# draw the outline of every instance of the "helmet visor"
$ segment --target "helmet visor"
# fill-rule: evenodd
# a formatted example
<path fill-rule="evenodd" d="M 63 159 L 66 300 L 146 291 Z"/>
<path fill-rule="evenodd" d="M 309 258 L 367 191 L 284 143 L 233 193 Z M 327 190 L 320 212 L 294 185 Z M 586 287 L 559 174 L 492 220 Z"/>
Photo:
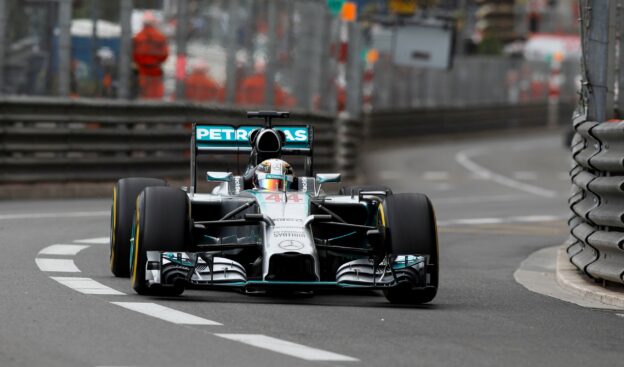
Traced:
<path fill-rule="evenodd" d="M 258 188 L 261 189 L 271 191 L 284 191 L 288 190 L 293 179 L 292 176 L 288 175 L 264 174 L 258 174 Z"/>

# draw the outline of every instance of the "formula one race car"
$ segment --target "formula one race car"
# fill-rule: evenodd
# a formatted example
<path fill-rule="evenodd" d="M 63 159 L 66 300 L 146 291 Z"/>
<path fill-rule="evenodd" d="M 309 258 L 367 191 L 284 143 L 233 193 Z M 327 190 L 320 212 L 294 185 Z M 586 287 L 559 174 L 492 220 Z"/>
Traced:
<path fill-rule="evenodd" d="M 111 219 L 111 241 L 110 264 L 113 274 L 120 277 L 130 276 L 135 292 L 146 295 L 180 295 L 186 287 L 197 288 L 233 287 L 247 291 L 280 290 L 308 292 L 324 288 L 365 288 L 382 290 L 390 302 L 418 304 L 431 301 L 436 295 L 438 284 L 438 244 L 434 211 L 429 199 L 423 194 L 394 194 L 384 186 L 346 186 L 336 195 L 326 194 L 321 187 L 324 183 L 339 182 L 340 174 L 313 173 L 313 130 L 311 126 L 272 126 L 272 119 L 289 117 L 288 112 L 249 112 L 248 117 L 264 118 L 264 126 L 193 125 L 190 186 L 183 189 L 168 187 L 163 180 L 147 178 L 126 178 L 119 180 L 114 189 Z M 204 172 L 202 176 L 218 185 L 209 193 L 197 193 L 198 156 L 206 154 L 237 154 L 247 152 L 251 158 L 245 173 L 239 176 L 228 172 Z M 281 158 L 298 155 L 306 175 L 295 177 L 292 166 Z"/>

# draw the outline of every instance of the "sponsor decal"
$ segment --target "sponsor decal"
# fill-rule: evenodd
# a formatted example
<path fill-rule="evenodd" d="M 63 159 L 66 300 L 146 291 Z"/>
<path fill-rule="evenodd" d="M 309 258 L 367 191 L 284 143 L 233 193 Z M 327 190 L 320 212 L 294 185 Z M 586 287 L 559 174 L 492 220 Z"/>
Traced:
<path fill-rule="evenodd" d="M 284 132 L 286 138 L 286 142 L 296 142 L 300 143 L 308 141 L 308 132 L 307 128 L 283 128 L 277 127 L 276 129 Z"/>
<path fill-rule="evenodd" d="M 235 193 L 238 194 L 242 189 L 242 177 L 240 176 L 235 176 L 234 181 L 234 185 Z"/>
<path fill-rule="evenodd" d="M 299 222 L 299 223 L 303 222 L 303 219 L 291 218 L 273 218 L 273 221 L 276 222 Z"/>
<path fill-rule="evenodd" d="M 273 232 L 273 237 L 276 238 L 283 238 L 287 237 L 294 238 L 306 238 L 306 234 L 304 232 L 298 231 L 288 230 L 290 231 L 281 231 L 283 230 L 277 231 L 277 230 Z"/>
<path fill-rule="evenodd" d="M 196 140 L 199 142 L 234 143 L 239 142 L 248 142 L 250 133 L 255 130 L 261 128 L 257 126 L 242 126 L 237 129 L 231 126 L 196 126 Z M 274 129 L 283 132 L 286 138 L 286 143 L 308 143 L 308 129 L 305 127 L 275 127 Z"/>
<path fill-rule="evenodd" d="M 270 178 L 283 179 L 282 175 L 283 169 L 282 161 L 280 160 L 275 159 L 270 161 L 271 166 L 270 169 L 270 174 L 267 175 L 267 178 L 272 179 Z"/>
<path fill-rule="evenodd" d="M 304 246 L 301 242 L 294 240 L 287 240 L 279 243 L 278 246 L 279 247 L 285 250 L 293 251 L 300 250 L 304 248 Z"/>

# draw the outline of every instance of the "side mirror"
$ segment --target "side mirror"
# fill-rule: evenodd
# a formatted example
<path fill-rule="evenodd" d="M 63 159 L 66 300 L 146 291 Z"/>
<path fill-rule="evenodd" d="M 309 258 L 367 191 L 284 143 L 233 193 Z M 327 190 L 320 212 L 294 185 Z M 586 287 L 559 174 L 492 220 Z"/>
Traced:
<path fill-rule="evenodd" d="M 232 179 L 233 175 L 232 172 L 222 172 L 208 171 L 207 174 L 207 181 L 214 182 L 228 182 Z"/>
<path fill-rule="evenodd" d="M 316 175 L 316 180 L 319 184 L 328 183 L 337 183 L 341 181 L 341 174 L 337 173 L 319 173 L 317 174 Z"/>

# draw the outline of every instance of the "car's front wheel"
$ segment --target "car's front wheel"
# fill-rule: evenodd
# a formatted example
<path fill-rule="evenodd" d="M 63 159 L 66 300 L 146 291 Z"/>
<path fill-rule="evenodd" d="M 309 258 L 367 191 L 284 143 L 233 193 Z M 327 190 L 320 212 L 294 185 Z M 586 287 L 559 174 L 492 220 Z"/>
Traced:
<path fill-rule="evenodd" d="M 119 180 L 114 187 L 113 196 L 113 202 L 111 210 L 110 251 L 110 268 L 112 273 L 117 277 L 128 277 L 130 274 L 130 242 L 136 203 L 138 195 L 148 186 L 167 186 L 164 180 L 152 178 L 125 178 Z"/>
<path fill-rule="evenodd" d="M 187 195 L 183 190 L 167 187 L 147 187 L 138 197 L 133 233 L 134 237 L 132 253 L 131 276 L 133 289 L 139 294 L 146 295 L 180 295 L 184 290 L 183 284 L 176 284 L 164 287 L 158 286 L 149 286 L 146 279 L 147 263 L 147 251 L 184 252 L 190 239 L 189 228 L 189 204 Z"/>
<path fill-rule="evenodd" d="M 392 303 L 413 304 L 420 304 L 430 302 L 436 296 L 438 284 L 439 260 L 437 232 L 436 222 L 433 207 L 428 197 L 422 194 L 401 193 L 386 197 L 380 208 L 381 224 L 387 228 L 387 235 L 386 239 L 387 249 L 392 255 L 421 255 L 427 258 L 426 270 L 427 276 L 427 287 L 414 287 L 408 283 L 402 283 L 395 287 L 384 290 L 385 297 Z"/>

